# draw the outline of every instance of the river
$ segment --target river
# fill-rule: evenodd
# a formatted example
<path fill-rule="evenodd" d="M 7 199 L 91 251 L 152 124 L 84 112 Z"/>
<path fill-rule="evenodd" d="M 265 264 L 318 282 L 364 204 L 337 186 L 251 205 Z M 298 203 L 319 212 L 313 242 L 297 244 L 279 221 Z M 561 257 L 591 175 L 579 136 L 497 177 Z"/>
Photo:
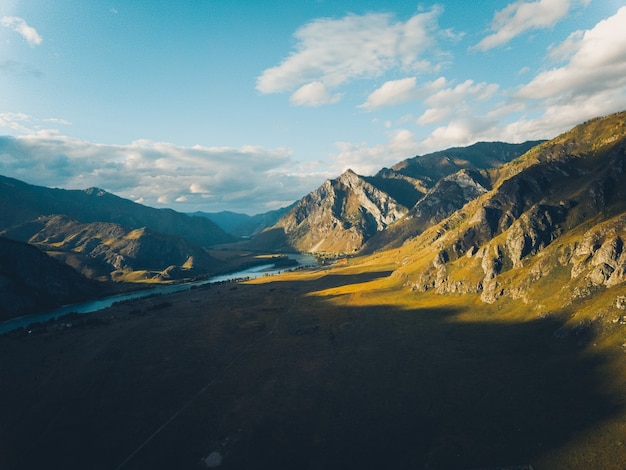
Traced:
<path fill-rule="evenodd" d="M 0 335 L 20 328 L 24 328 L 34 323 L 44 323 L 71 313 L 86 314 L 102 310 L 111 306 L 115 303 L 158 295 L 164 295 L 189 290 L 193 287 L 198 287 L 203 285 L 245 278 L 251 279 L 279 273 L 292 268 L 278 267 L 269 263 L 197 281 L 175 284 L 161 285 L 142 290 L 116 295 L 80 303 L 62 306 L 47 312 L 19 317 L 0 322 Z M 289 254 L 288 257 L 298 262 L 298 267 L 305 266 L 318 265 L 314 257 L 310 255 L 294 254 Z"/>

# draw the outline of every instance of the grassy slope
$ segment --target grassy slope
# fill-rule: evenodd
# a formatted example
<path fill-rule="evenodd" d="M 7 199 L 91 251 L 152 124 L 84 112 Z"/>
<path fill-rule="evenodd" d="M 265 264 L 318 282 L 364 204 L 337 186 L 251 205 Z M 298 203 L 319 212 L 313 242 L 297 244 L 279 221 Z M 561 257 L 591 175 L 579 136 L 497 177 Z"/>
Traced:
<path fill-rule="evenodd" d="M 326 271 L 282 275 L 236 286 L 226 285 L 123 305 L 95 316 L 88 325 L 21 338 L 0 338 L 0 381 L 3 385 L 0 407 L 0 468 L 35 468 L 53 465 L 64 468 L 115 468 L 180 409 L 181 413 L 127 462 L 123 468 L 197 468 L 201 458 L 218 449 L 224 456 L 222 468 L 476 468 L 531 464 L 535 468 L 619 468 L 626 459 L 626 365 L 622 348 L 626 326 L 610 323 L 604 331 L 595 330 L 577 334 L 567 329 L 567 312 L 542 318 L 524 312 L 517 300 L 485 306 L 474 296 L 417 295 L 401 288 L 402 279 L 389 274 L 398 266 L 382 256 L 350 261 L 349 265 Z"/>

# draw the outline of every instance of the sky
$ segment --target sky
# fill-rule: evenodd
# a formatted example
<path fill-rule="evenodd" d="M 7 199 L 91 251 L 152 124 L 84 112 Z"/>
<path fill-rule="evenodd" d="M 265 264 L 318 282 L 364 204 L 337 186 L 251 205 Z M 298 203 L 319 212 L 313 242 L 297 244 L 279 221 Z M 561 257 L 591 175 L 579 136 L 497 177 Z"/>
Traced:
<path fill-rule="evenodd" d="M 349 168 L 364 176 L 413 156 L 482 141 L 522 142 L 533 139 L 549 139 L 588 119 L 626 109 L 626 0 L 453 0 L 431 1 L 307 0 L 200 0 L 179 2 L 152 0 L 1 0 L 0 5 L 0 174 L 38 185 L 71 189 L 100 188 L 151 207 L 168 207 L 183 212 L 229 210 L 253 215 L 286 206 Z"/>

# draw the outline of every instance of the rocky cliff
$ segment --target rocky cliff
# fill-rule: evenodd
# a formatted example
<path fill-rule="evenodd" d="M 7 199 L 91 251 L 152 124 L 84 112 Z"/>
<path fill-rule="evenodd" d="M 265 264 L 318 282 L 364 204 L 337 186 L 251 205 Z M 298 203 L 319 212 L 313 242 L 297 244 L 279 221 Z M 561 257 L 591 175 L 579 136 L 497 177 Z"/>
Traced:
<path fill-rule="evenodd" d="M 372 177 L 362 177 L 349 170 L 335 180 L 328 180 L 318 189 L 305 197 L 275 225 L 256 240 L 262 246 L 281 246 L 301 251 L 352 253 L 360 251 L 367 242 L 364 253 L 401 245 L 404 241 L 421 233 L 425 228 L 441 220 L 490 188 L 491 169 L 500 167 L 506 162 L 518 157 L 540 142 L 528 142 L 521 144 L 509 144 L 498 142 L 481 142 L 468 147 L 454 148 L 405 160 L 389 169 L 385 167 Z"/>
<path fill-rule="evenodd" d="M 490 180 L 478 171 L 465 169 L 443 178 L 416 203 L 406 216 L 383 231 L 378 233 L 367 241 L 362 251 L 366 254 L 379 250 L 395 248 L 401 246 L 406 240 L 416 237 L 429 227 L 440 222 L 455 211 L 460 209 L 468 202 L 487 192 L 490 185 Z"/>
<path fill-rule="evenodd" d="M 626 231 L 626 113 L 619 113 L 585 123 L 551 141 L 538 146 L 523 156 L 504 166 L 492 177 L 493 187 L 438 224 L 404 246 L 398 254 L 402 259 L 395 275 L 406 279 L 406 285 L 417 291 L 433 290 L 442 293 L 480 293 L 483 302 L 493 303 L 503 296 L 520 299 L 539 308 L 560 308 L 585 299 L 600 291 L 626 282 L 626 257 L 624 250 Z"/>
<path fill-rule="evenodd" d="M 335 180 L 328 180 L 320 187 L 300 200 L 293 209 L 283 216 L 275 226 L 260 237 L 260 241 L 278 231 L 283 232 L 286 245 L 293 249 L 306 252 L 328 252 L 351 253 L 358 251 L 364 242 L 374 234 L 382 230 L 405 215 L 409 210 L 385 192 L 379 189 L 351 170 L 348 170 Z"/>

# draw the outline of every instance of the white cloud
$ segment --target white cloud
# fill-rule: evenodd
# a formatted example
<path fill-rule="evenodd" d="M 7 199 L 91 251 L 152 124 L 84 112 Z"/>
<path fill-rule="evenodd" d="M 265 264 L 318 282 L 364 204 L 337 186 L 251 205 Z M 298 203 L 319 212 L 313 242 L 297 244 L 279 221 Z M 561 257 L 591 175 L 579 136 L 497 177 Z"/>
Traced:
<path fill-rule="evenodd" d="M 363 15 L 350 14 L 340 19 L 323 18 L 312 21 L 296 31 L 295 36 L 297 43 L 295 50 L 277 66 L 266 69 L 257 79 L 256 89 L 262 93 L 276 93 L 289 91 L 314 82 L 320 82 L 329 90 L 356 78 L 379 76 L 390 69 L 399 68 L 409 71 L 429 70 L 433 68 L 431 63 L 423 58 L 434 46 L 434 39 L 437 29 L 436 20 L 442 10 L 439 6 L 427 12 L 418 13 L 405 22 L 395 20 L 391 14 L 372 13 Z"/>
<path fill-rule="evenodd" d="M 539 73 L 525 85 L 516 90 L 505 90 L 501 93 L 509 98 L 503 102 L 491 103 L 489 98 L 495 96 L 496 85 L 474 84 L 468 81 L 455 87 L 444 86 L 425 100 L 431 105 L 418 120 L 418 124 L 442 123 L 431 134 L 418 143 L 421 153 L 459 145 L 468 145 L 478 141 L 489 141 L 496 140 L 510 142 L 552 138 L 586 120 L 626 109 L 626 30 L 623 26 L 626 22 L 626 7 L 622 7 L 612 16 L 601 21 L 589 30 L 574 32 L 562 43 L 552 47 L 548 52 L 549 58 L 560 63 L 559 67 Z M 480 106 L 480 98 L 487 100 L 485 106 Z"/>
<path fill-rule="evenodd" d="M 171 143 L 139 140 L 126 145 L 110 145 L 88 142 L 46 131 L 15 137 L 0 137 L 0 174 L 20 179 L 32 184 L 71 189 L 99 187 L 118 195 L 151 206 L 168 206 L 180 211 L 190 212 L 198 210 L 209 211 L 232 210 L 250 213 L 256 213 L 278 208 L 273 203 L 289 204 L 320 185 L 327 176 L 309 172 L 299 172 L 300 164 L 293 160 L 292 150 L 284 148 L 266 149 L 253 146 L 232 147 L 178 146 Z"/>
<path fill-rule="evenodd" d="M 521 139 L 552 137 L 590 118 L 608 114 L 626 109 L 626 28 L 626 7 L 622 7 L 612 16 L 601 21 L 590 30 L 573 32 L 563 43 L 552 48 L 549 52 L 550 57 L 555 60 L 566 61 L 562 66 L 539 73 L 527 84 L 519 88 L 512 96 L 512 103 L 522 104 L 530 112 L 538 113 L 538 117 L 521 119 L 502 128 L 502 132 L 505 137 Z"/>
<path fill-rule="evenodd" d="M 430 106 L 417 120 L 418 125 L 425 125 L 443 121 L 452 115 L 459 115 L 470 107 L 476 102 L 485 101 L 489 99 L 495 95 L 499 88 L 497 84 L 488 84 L 484 82 L 476 83 L 472 80 L 468 80 L 453 87 L 448 87 L 444 88 L 441 86 L 448 83 L 444 78 L 426 85 L 430 92 L 424 102 Z"/>
<path fill-rule="evenodd" d="M 455 106 L 471 97 L 480 101 L 490 98 L 498 89 L 498 85 L 494 84 L 488 84 L 484 82 L 475 84 L 473 80 L 467 80 L 455 87 L 445 88 L 440 90 L 426 99 L 427 104 L 440 105 Z"/>
<path fill-rule="evenodd" d="M 452 111 L 449 107 L 444 107 L 442 108 L 430 108 L 425 111 L 417 120 L 417 124 L 422 125 L 426 125 L 435 123 L 440 122 L 448 118 Z"/>
<path fill-rule="evenodd" d="M 189 189 L 190 193 L 195 194 L 205 194 L 209 192 L 208 190 L 204 188 L 198 183 L 193 182 L 189 187 Z"/>
<path fill-rule="evenodd" d="M 615 15 L 600 22 L 593 29 L 582 32 L 574 32 L 561 46 L 555 47 L 558 57 L 569 56 L 569 62 L 563 66 L 539 74 L 531 82 L 524 86 L 516 93 L 516 97 L 523 99 L 543 99 L 547 98 L 561 102 L 571 99 L 575 96 L 581 96 L 590 97 L 597 93 L 609 90 L 623 90 L 626 85 L 626 26 L 626 7 L 622 7 Z"/>
<path fill-rule="evenodd" d="M 400 129 L 391 134 L 389 140 L 383 144 L 376 145 L 371 147 L 365 142 L 360 143 L 338 142 L 335 145 L 339 152 L 332 157 L 334 161 L 333 167 L 337 173 L 341 173 L 349 168 L 361 175 L 373 175 L 383 167 L 387 166 L 391 166 L 406 158 L 417 154 L 418 145 L 413 134 L 409 131 L 405 129 Z"/>
<path fill-rule="evenodd" d="M 68 126 L 72 124 L 68 121 L 60 118 L 46 118 L 40 119 L 25 113 L 0 112 L 0 128 L 10 129 L 14 133 L 29 135 L 27 134 L 37 134 L 41 135 L 42 133 L 55 134 L 59 132 L 57 130 L 45 128 L 50 124 Z"/>
<path fill-rule="evenodd" d="M 358 106 L 365 109 L 373 109 L 388 106 L 392 106 L 402 104 L 410 101 L 416 98 L 415 89 L 416 91 L 416 77 L 412 77 L 391 81 L 386 81 L 383 85 L 369 95 L 365 103 Z"/>
<path fill-rule="evenodd" d="M 42 38 L 35 28 L 32 27 L 27 24 L 26 21 L 21 18 L 13 16 L 4 16 L 0 21 L 1 25 L 10 29 L 18 33 L 32 46 L 38 45 L 42 43 Z"/>
<path fill-rule="evenodd" d="M 437 128 L 426 138 L 420 142 L 420 150 L 425 151 L 434 151 L 457 146 L 464 146 L 472 144 L 480 140 L 507 140 L 500 137 L 491 137 L 498 134 L 495 121 L 485 117 L 471 116 L 467 115 L 462 117 L 456 118 L 445 125 Z"/>
<path fill-rule="evenodd" d="M 550 28 L 567 15 L 572 5 L 573 0 L 544 0 L 530 1 L 518 0 L 495 13 L 491 26 L 493 33 L 483 39 L 471 49 L 477 49 L 485 51 L 505 44 L 515 37 L 531 29 L 543 29 Z"/>
<path fill-rule="evenodd" d="M 303 86 L 293 93 L 290 99 L 291 103 L 298 106 L 304 106 L 317 107 L 326 104 L 332 104 L 338 102 L 342 96 L 341 94 L 336 94 L 332 95 L 328 90 L 324 84 L 318 81 L 314 81 Z"/>

